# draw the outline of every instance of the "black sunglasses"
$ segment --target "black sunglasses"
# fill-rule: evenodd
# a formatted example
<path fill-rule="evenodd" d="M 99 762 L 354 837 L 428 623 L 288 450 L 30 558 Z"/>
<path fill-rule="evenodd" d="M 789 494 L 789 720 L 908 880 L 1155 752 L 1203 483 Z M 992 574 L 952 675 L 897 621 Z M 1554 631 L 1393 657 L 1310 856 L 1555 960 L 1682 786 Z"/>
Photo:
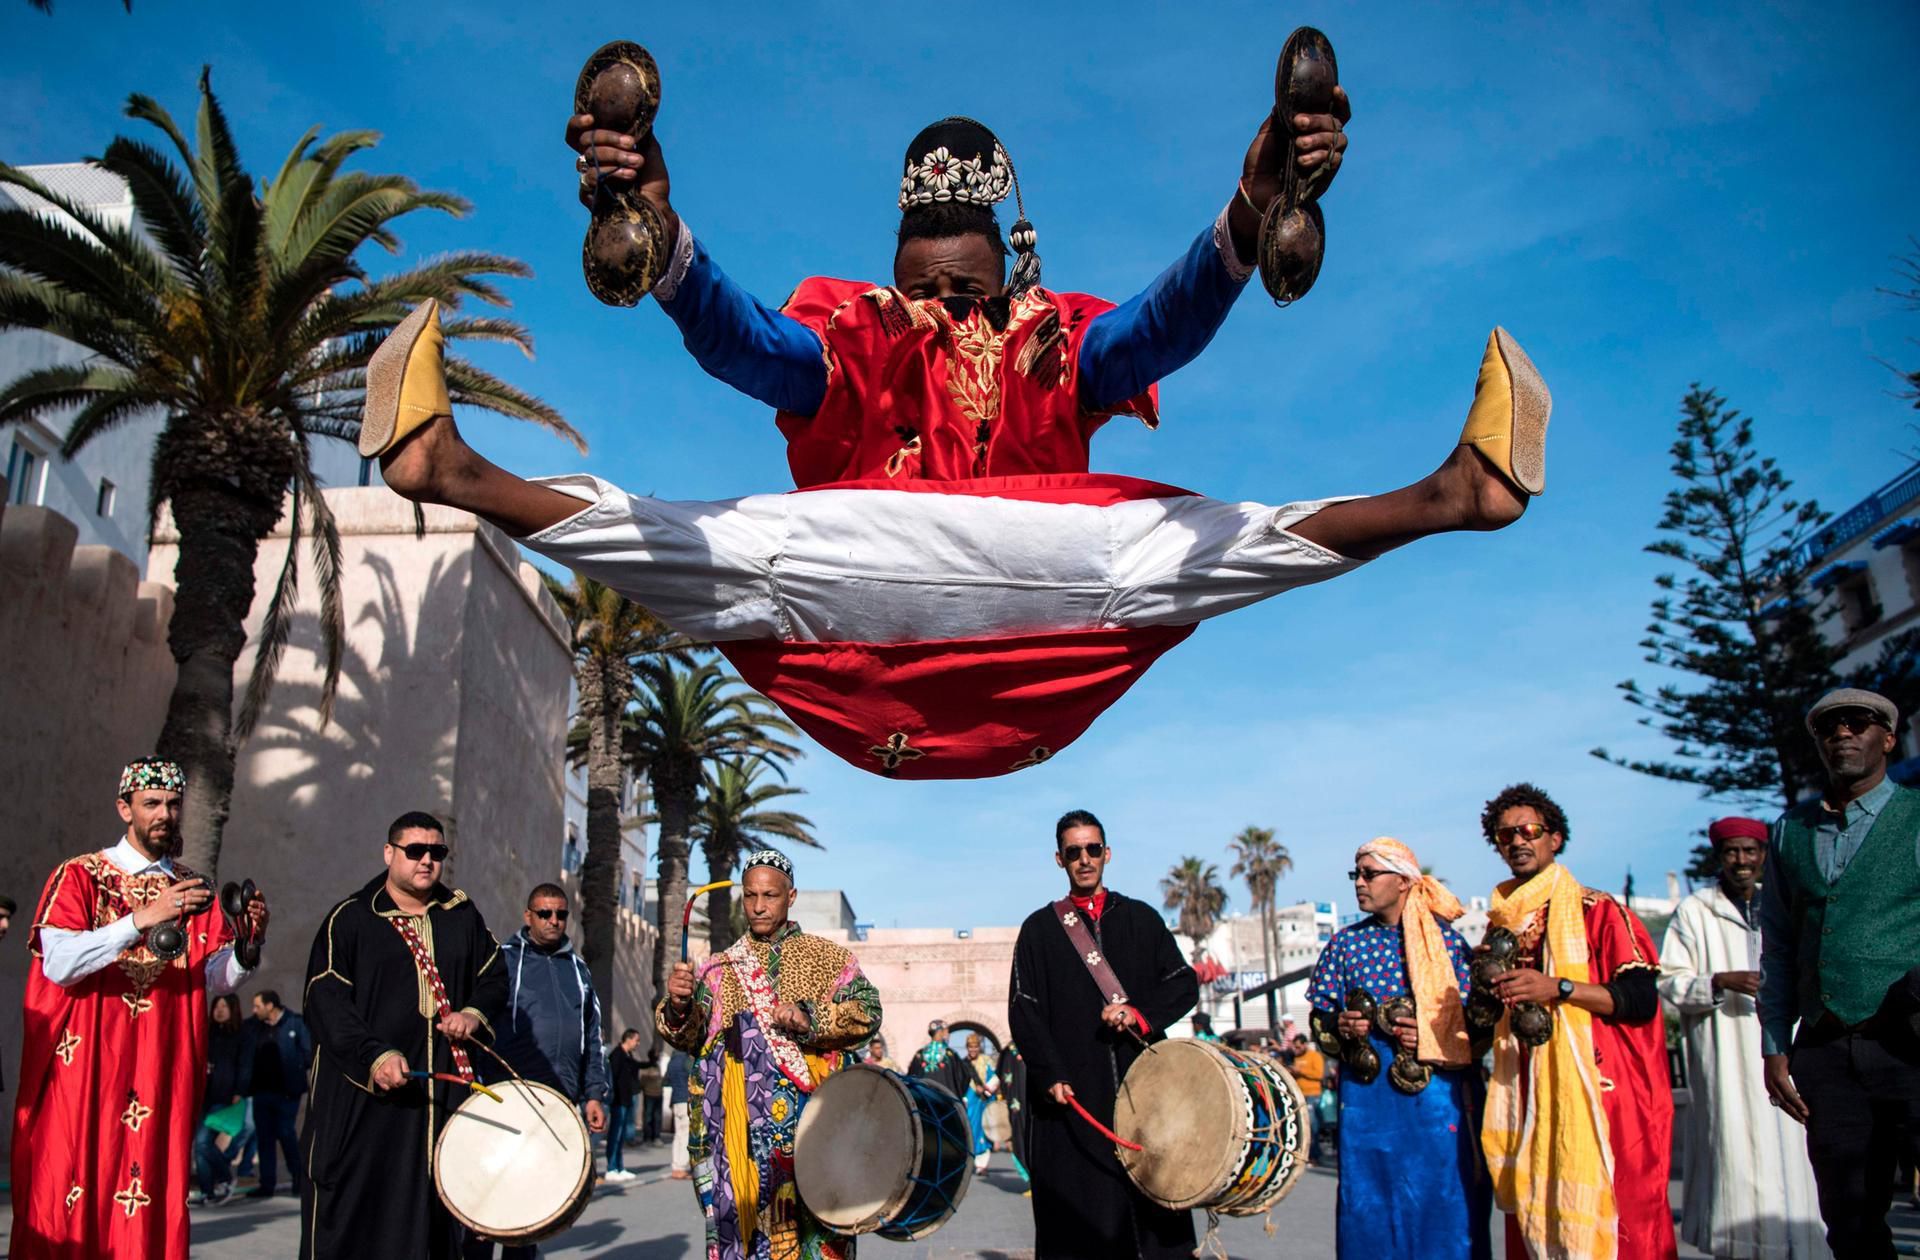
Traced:
<path fill-rule="evenodd" d="M 1107 849 L 1103 842 L 1092 842 L 1084 846 L 1078 845 L 1067 845 L 1060 851 L 1064 861 L 1069 863 L 1078 861 L 1083 852 L 1090 858 L 1095 859 L 1101 858 Z"/>
<path fill-rule="evenodd" d="M 1355 868 L 1346 873 L 1350 882 L 1356 882 L 1363 879 L 1369 883 L 1382 876 L 1397 873 L 1384 869 L 1376 869 Z"/>
<path fill-rule="evenodd" d="M 534 909 L 530 911 L 534 916 L 544 921 L 556 919 L 565 923 L 569 918 L 570 911 L 566 909 L 552 909 Z"/>
<path fill-rule="evenodd" d="M 433 843 L 411 843 L 393 846 L 403 853 L 408 860 L 418 862 L 428 858 L 437 863 L 444 863 L 450 852 L 450 848 L 447 844 Z"/>
<path fill-rule="evenodd" d="M 1865 733 L 1875 726 L 1884 724 L 1878 715 L 1866 709 L 1830 711 L 1821 715 L 1812 724 L 1819 737 L 1825 739 L 1843 728 L 1847 734 L 1854 735 Z"/>

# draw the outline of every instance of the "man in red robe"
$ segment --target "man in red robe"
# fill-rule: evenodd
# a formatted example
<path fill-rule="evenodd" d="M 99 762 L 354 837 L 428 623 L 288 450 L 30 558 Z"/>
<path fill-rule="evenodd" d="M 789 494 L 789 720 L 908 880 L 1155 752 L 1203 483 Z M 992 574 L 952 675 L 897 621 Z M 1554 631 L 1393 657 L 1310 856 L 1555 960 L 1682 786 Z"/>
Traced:
<path fill-rule="evenodd" d="M 184 1260 L 188 1250 L 187 1194 L 192 1181 L 191 1143 L 199 1122 L 208 1048 L 208 996 L 233 991 L 256 962 L 268 915 L 257 894 L 248 907 L 248 946 L 236 951 L 233 928 L 215 905 L 206 881 L 176 861 L 184 775 L 175 763 L 144 757 L 128 766 L 121 777 L 118 810 L 128 829 L 117 845 L 64 861 L 49 878 L 31 924 L 21 1073 L 12 1133 L 13 1260 Z M 179 926 L 181 952 L 170 958 L 151 930 L 171 923 Z"/>
<path fill-rule="evenodd" d="M 1495 888 L 1489 927 L 1512 930 L 1520 943 L 1511 968 L 1493 980 L 1493 990 L 1511 1012 L 1500 1020 L 1482 1137 L 1498 1205 L 1505 1213 L 1508 1257 L 1618 1257 L 1622 1260 L 1664 1260 L 1678 1255 L 1668 1194 L 1673 1106 L 1657 989 L 1658 953 L 1645 927 L 1631 911 L 1603 892 L 1582 887 L 1556 859 L 1568 841 L 1569 825 L 1562 809 L 1541 789 L 1523 782 L 1503 790 L 1483 810 L 1482 831 L 1515 876 Z M 1526 1044 L 1514 1031 L 1516 1005 L 1543 1004 L 1551 1014 L 1551 1034 L 1543 1044 Z"/>

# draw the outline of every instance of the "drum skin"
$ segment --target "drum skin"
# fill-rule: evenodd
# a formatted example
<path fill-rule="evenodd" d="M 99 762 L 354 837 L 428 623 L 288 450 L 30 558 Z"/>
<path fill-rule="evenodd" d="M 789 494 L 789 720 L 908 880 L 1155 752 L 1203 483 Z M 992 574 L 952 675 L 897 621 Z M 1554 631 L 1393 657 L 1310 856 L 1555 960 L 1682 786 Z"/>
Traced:
<path fill-rule="evenodd" d="M 795 1187 L 801 1200 L 816 1219 L 837 1232 L 850 1235 L 873 1233 L 899 1241 L 912 1241 L 936 1231 L 958 1208 L 972 1177 L 970 1132 L 961 1105 L 944 1091 L 872 1065 L 860 1064 L 841 1069 L 816 1087 L 800 1117 L 795 1136 Z M 922 1205 L 929 1194 L 922 1183 L 938 1184 L 948 1200 L 929 1216 Z M 903 1220 L 917 1211 L 923 1219 Z"/>
<path fill-rule="evenodd" d="M 449 1117 L 435 1147 L 435 1185 L 447 1209 L 470 1230 L 504 1243 L 525 1244 L 542 1240 L 566 1230 L 582 1212 L 591 1196 L 594 1174 L 590 1136 L 576 1106 L 557 1090 L 535 1082 L 511 1081 L 491 1086 L 499 1100 L 475 1091 Z"/>
<path fill-rule="evenodd" d="M 1234 1216 L 1262 1212 L 1286 1196 L 1304 1170 L 1308 1132 L 1305 1100 L 1290 1077 L 1277 1063 L 1196 1039 L 1160 1042 L 1131 1065 L 1116 1101 L 1114 1132 L 1143 1150 L 1117 1149 L 1118 1156 L 1135 1185 L 1153 1201 L 1174 1210 L 1205 1208 Z M 1259 1118 L 1265 1107 L 1255 1098 L 1256 1081 L 1263 1085 L 1275 1113 L 1263 1123 Z"/>

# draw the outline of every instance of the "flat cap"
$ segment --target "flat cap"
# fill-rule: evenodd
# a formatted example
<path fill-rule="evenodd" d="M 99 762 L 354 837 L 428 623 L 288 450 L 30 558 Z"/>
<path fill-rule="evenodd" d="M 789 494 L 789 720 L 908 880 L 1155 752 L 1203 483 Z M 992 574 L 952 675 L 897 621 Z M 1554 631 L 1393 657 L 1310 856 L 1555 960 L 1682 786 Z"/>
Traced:
<path fill-rule="evenodd" d="M 1855 708 L 1868 710 L 1892 731 L 1898 724 L 1898 710 L 1891 701 L 1877 693 L 1858 688 L 1839 688 L 1830 691 L 1821 697 L 1808 712 L 1806 722 L 1808 731 L 1817 735 L 1816 724 L 1822 715 L 1836 709 Z"/>

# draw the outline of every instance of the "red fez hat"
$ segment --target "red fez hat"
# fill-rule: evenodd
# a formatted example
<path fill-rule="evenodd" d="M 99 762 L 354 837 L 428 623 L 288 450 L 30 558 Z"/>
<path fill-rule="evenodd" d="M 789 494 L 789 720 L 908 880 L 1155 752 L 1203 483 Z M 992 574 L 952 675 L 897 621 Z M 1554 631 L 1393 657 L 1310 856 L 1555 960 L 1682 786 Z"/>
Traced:
<path fill-rule="evenodd" d="M 1729 838 L 1743 837 L 1765 842 L 1770 838 L 1768 825 L 1756 819 L 1744 817 L 1727 817 L 1713 821 L 1708 830 L 1709 840 L 1716 845 Z"/>

